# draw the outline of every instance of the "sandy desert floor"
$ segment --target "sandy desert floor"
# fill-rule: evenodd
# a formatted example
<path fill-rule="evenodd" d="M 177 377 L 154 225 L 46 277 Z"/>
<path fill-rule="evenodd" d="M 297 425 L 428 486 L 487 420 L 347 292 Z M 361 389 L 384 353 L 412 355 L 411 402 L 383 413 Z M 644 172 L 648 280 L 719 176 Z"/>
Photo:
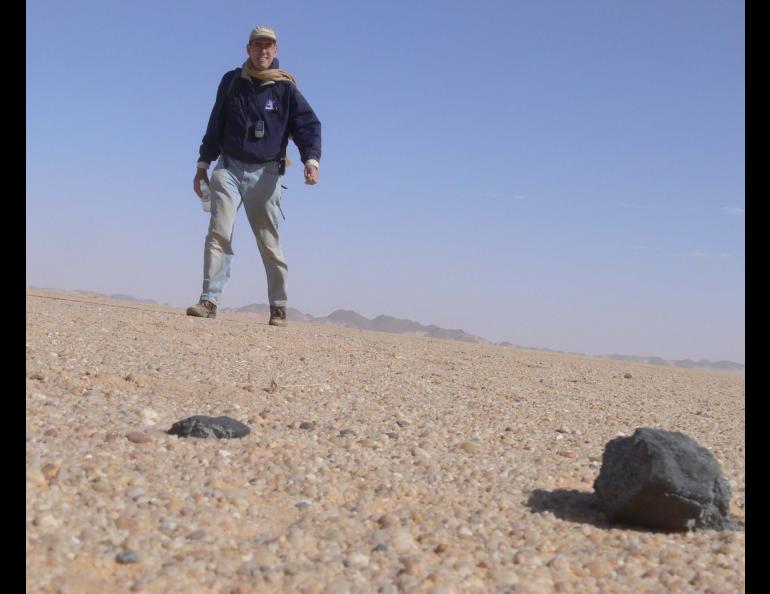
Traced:
<path fill-rule="evenodd" d="M 222 314 L 213 320 L 186 317 L 183 309 L 112 300 L 94 295 L 27 289 L 26 461 L 27 591 L 37 593 L 97 593 L 403 592 L 448 593 L 691 592 L 733 593 L 744 591 L 744 375 L 662 367 L 481 344 L 472 344 L 299 323 L 275 329 L 261 316 Z M 732 489 L 732 510 L 742 529 L 670 534 L 609 526 L 594 498 L 592 486 L 606 441 L 645 426 L 685 432 L 715 454 Z M 174 422 L 196 414 L 234 417 L 253 428 L 247 437 L 230 440 L 184 439 L 164 433 Z"/>

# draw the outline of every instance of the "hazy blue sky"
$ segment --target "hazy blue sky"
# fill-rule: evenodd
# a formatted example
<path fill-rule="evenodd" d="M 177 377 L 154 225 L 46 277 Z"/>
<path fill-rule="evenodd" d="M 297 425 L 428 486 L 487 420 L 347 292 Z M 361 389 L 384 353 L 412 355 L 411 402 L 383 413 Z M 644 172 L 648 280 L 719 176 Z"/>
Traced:
<path fill-rule="evenodd" d="M 289 305 L 318 316 L 345 307 L 369 317 L 386 314 L 463 330 L 491 340 L 591 354 L 615 353 L 744 362 L 744 2 L 720 0 L 525 0 L 344 2 L 27 1 L 27 283 L 36 286 L 128 294 L 186 307 L 200 295 L 203 241 L 208 220 L 191 188 L 198 151 L 221 75 L 244 62 L 248 32 L 258 24 L 271 24 L 278 33 L 280 65 L 291 73 L 324 124 L 320 185 L 304 186 L 300 167 L 290 167 L 285 178 L 283 241 L 289 265 Z M 266 302 L 265 274 L 244 212 L 238 214 L 233 275 L 220 304 L 224 307 Z"/>

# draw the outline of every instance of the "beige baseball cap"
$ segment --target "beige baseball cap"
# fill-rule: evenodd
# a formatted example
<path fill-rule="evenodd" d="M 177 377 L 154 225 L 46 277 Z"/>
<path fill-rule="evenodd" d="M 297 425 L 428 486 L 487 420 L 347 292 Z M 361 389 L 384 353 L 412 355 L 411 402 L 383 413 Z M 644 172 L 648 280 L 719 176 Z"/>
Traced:
<path fill-rule="evenodd" d="M 256 26 L 251 32 L 249 38 L 249 43 L 256 39 L 269 39 L 277 43 L 277 38 L 276 34 L 272 28 L 267 26 Z"/>

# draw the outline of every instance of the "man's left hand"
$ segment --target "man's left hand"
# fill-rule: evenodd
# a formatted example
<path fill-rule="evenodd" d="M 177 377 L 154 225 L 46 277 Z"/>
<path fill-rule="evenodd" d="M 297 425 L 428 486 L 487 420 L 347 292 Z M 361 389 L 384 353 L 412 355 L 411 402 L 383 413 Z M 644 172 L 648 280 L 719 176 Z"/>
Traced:
<path fill-rule="evenodd" d="M 315 185 L 319 180 L 319 173 L 318 168 L 314 165 L 306 165 L 304 169 L 305 184 L 310 185 Z"/>

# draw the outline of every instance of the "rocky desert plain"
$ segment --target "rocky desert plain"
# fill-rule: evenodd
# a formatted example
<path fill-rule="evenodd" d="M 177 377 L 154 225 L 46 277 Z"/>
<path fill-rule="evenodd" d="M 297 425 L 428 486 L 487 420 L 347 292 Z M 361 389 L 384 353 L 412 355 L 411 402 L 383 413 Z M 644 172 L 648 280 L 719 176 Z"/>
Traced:
<path fill-rule="evenodd" d="M 187 318 L 184 309 L 27 287 L 26 307 L 26 591 L 32 593 L 404 593 L 733 593 L 745 591 L 745 399 L 743 374 L 656 366 L 500 346 L 390 334 L 294 321 L 285 328 L 268 327 L 266 317 L 225 312 L 214 319 Z M 592 491 L 607 441 L 631 433 L 640 426 L 685 432 L 715 455 L 732 490 L 731 508 L 738 530 L 667 533 L 610 524 Z M 183 438 L 165 433 L 174 422 L 194 415 L 228 416 L 249 425 L 252 432 L 240 439 Z"/>

